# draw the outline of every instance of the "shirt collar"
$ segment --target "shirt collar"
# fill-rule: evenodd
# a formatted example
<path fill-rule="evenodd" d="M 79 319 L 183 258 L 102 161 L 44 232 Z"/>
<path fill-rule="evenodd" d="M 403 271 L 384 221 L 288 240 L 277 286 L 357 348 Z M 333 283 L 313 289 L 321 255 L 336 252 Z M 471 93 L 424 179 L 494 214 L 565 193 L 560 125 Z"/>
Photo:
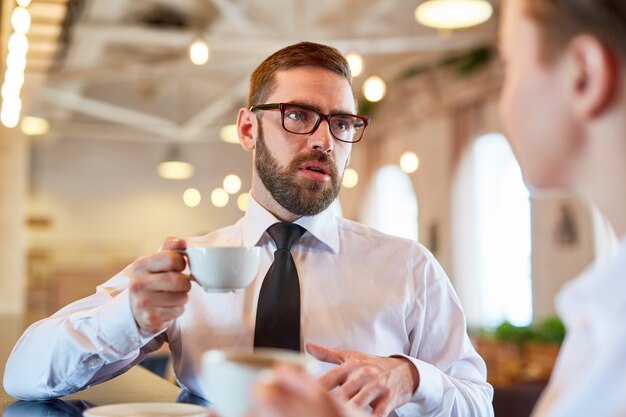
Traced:
<path fill-rule="evenodd" d="M 334 254 L 338 253 L 339 247 L 339 235 L 337 222 L 332 205 L 324 211 L 314 216 L 304 216 L 293 222 L 305 228 L 309 234 L 329 248 Z M 266 230 L 273 224 L 280 222 L 274 215 L 262 206 L 249 194 L 247 210 L 243 219 L 243 238 L 244 246 L 250 247 L 258 244 Z"/>

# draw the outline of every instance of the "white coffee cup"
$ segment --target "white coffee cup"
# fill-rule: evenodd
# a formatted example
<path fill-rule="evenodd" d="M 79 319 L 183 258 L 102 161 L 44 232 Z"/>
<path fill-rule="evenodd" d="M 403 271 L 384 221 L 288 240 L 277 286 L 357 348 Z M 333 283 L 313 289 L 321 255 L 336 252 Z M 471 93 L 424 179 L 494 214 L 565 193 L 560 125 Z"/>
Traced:
<path fill-rule="evenodd" d="M 186 249 L 179 251 L 187 257 L 190 274 L 207 292 L 224 292 L 241 290 L 249 286 L 256 276 L 260 262 L 261 247 L 217 247 L 204 245 L 188 240 Z"/>
<path fill-rule="evenodd" d="M 207 400 L 212 403 L 220 417 L 244 417 L 251 408 L 251 389 L 253 384 L 260 379 L 272 379 L 272 369 L 277 362 L 286 362 L 301 366 L 311 374 L 315 373 L 317 363 L 304 355 L 296 352 L 278 349 L 263 349 L 248 350 L 234 349 L 209 351 L 203 357 L 202 379 Z"/>

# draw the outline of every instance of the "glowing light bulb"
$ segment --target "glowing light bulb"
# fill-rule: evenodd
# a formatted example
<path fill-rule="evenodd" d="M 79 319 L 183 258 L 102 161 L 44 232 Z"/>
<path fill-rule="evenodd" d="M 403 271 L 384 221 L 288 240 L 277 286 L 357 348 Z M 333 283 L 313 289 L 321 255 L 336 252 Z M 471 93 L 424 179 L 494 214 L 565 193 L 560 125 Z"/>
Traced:
<path fill-rule="evenodd" d="M 221 128 L 219 133 L 221 140 L 227 143 L 236 144 L 240 144 L 237 129 L 237 124 L 230 124 Z"/>
<path fill-rule="evenodd" d="M 224 190 L 230 194 L 234 194 L 238 192 L 241 188 L 241 180 L 237 175 L 233 174 L 229 174 L 224 178 L 223 185 Z"/>
<path fill-rule="evenodd" d="M 211 200 L 214 206 L 219 208 L 223 207 L 227 205 L 229 200 L 229 195 L 224 189 L 220 188 L 217 188 L 212 191 L 211 196 Z"/>
<path fill-rule="evenodd" d="M 351 188 L 355 187 L 358 183 L 358 174 L 354 169 L 350 168 L 346 168 L 343 178 L 342 183 L 343 186 L 347 188 Z"/>
<path fill-rule="evenodd" d="M 200 191 L 195 188 L 189 188 L 184 191 L 183 196 L 183 202 L 189 207 L 195 207 L 199 205 L 201 201 L 202 197 Z"/>
<path fill-rule="evenodd" d="M 482 0 L 429 0 L 420 4 L 415 11 L 415 17 L 418 22 L 426 26 L 443 29 L 455 29 L 471 27 L 487 21 L 493 15 L 493 7 L 488 1 Z"/>
<path fill-rule="evenodd" d="M 237 201 L 237 205 L 240 210 L 244 212 L 247 211 L 249 197 L 248 193 L 243 193 L 238 197 Z"/>
<path fill-rule="evenodd" d="M 189 48 L 189 56 L 192 63 L 196 65 L 203 65 L 207 63 L 210 56 L 210 52 L 209 47 L 206 41 L 200 38 L 193 41 Z"/>
<path fill-rule="evenodd" d="M 366 99 L 371 102 L 377 102 L 381 100 L 385 96 L 386 92 L 386 86 L 383 80 L 379 77 L 375 76 L 370 76 L 365 82 L 363 86 L 363 93 Z"/>
<path fill-rule="evenodd" d="M 403 172 L 408 174 L 413 173 L 419 168 L 419 159 L 417 155 L 413 152 L 405 152 L 400 159 L 400 166 Z"/>
<path fill-rule="evenodd" d="M 13 11 L 11 18 L 11 23 L 13 28 L 16 33 L 22 34 L 26 34 L 30 28 L 31 22 L 31 17 L 29 12 L 25 8 L 21 7 L 16 7 Z"/>
<path fill-rule="evenodd" d="M 363 60 L 360 54 L 354 52 L 347 55 L 346 58 L 350 67 L 351 71 L 353 77 L 358 77 L 362 73 L 363 67 Z"/>

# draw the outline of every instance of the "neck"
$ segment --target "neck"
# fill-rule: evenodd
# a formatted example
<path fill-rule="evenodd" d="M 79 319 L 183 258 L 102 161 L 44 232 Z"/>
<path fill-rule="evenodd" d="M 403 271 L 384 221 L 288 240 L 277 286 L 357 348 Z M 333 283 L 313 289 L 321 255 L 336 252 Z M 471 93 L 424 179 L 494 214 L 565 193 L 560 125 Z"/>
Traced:
<path fill-rule="evenodd" d="M 253 175 L 252 183 L 251 194 L 256 201 L 278 219 L 283 222 L 292 222 L 302 217 L 289 211 L 282 206 L 275 200 L 255 172 Z"/>
<path fill-rule="evenodd" d="M 610 223 L 619 237 L 626 235 L 626 99 L 624 94 L 620 105 L 614 106 L 614 110 L 588 127 L 588 140 L 585 160 L 580 173 L 578 184 L 578 189 L 581 194 L 594 202 Z"/>

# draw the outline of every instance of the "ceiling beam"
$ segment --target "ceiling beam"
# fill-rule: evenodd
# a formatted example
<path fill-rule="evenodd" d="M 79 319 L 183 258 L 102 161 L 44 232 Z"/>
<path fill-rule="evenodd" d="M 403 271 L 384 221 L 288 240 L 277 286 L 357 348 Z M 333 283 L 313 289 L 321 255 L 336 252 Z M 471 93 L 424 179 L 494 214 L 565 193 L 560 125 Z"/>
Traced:
<path fill-rule="evenodd" d="M 118 106 L 108 103 L 86 97 L 71 91 L 55 89 L 50 87 L 44 87 L 39 95 L 41 99 L 53 105 L 69 109 L 73 111 L 111 122 L 117 123 L 155 134 L 170 139 L 178 139 L 180 136 L 180 127 L 168 120 L 131 109 Z"/>
<path fill-rule="evenodd" d="M 457 49 L 492 41 L 490 34 L 467 34 L 457 37 L 448 37 L 435 34 L 414 36 L 388 37 L 329 39 L 310 39 L 334 46 L 343 51 L 356 49 L 365 54 L 391 54 L 415 52 L 428 52 L 444 50 Z M 193 39 L 195 35 L 194 31 L 184 30 L 166 30 L 149 28 L 136 25 L 131 26 L 101 22 L 78 23 L 76 30 L 77 38 L 84 37 L 89 40 L 93 36 L 99 36 L 108 43 L 114 43 L 157 46 L 185 49 Z M 255 37 L 236 37 L 224 35 L 209 35 L 207 38 L 213 53 L 228 52 L 254 51 L 256 56 L 265 56 L 287 45 L 299 42 L 299 38 L 283 38 L 279 39 L 259 36 Z"/>
<path fill-rule="evenodd" d="M 232 26 L 236 31 L 243 35 L 256 35 L 260 32 L 257 26 L 246 14 L 241 7 L 230 0 L 210 0 L 220 13 Z"/>
<path fill-rule="evenodd" d="M 226 111 L 230 112 L 233 102 L 244 96 L 249 82 L 249 77 L 245 76 L 233 85 L 228 87 L 228 91 L 219 95 L 219 97 L 210 101 L 208 105 L 187 121 L 181 131 L 181 137 L 185 140 L 192 140 L 200 135 L 205 133 L 205 127 L 209 125 L 216 124 L 216 120 L 222 116 Z"/>

